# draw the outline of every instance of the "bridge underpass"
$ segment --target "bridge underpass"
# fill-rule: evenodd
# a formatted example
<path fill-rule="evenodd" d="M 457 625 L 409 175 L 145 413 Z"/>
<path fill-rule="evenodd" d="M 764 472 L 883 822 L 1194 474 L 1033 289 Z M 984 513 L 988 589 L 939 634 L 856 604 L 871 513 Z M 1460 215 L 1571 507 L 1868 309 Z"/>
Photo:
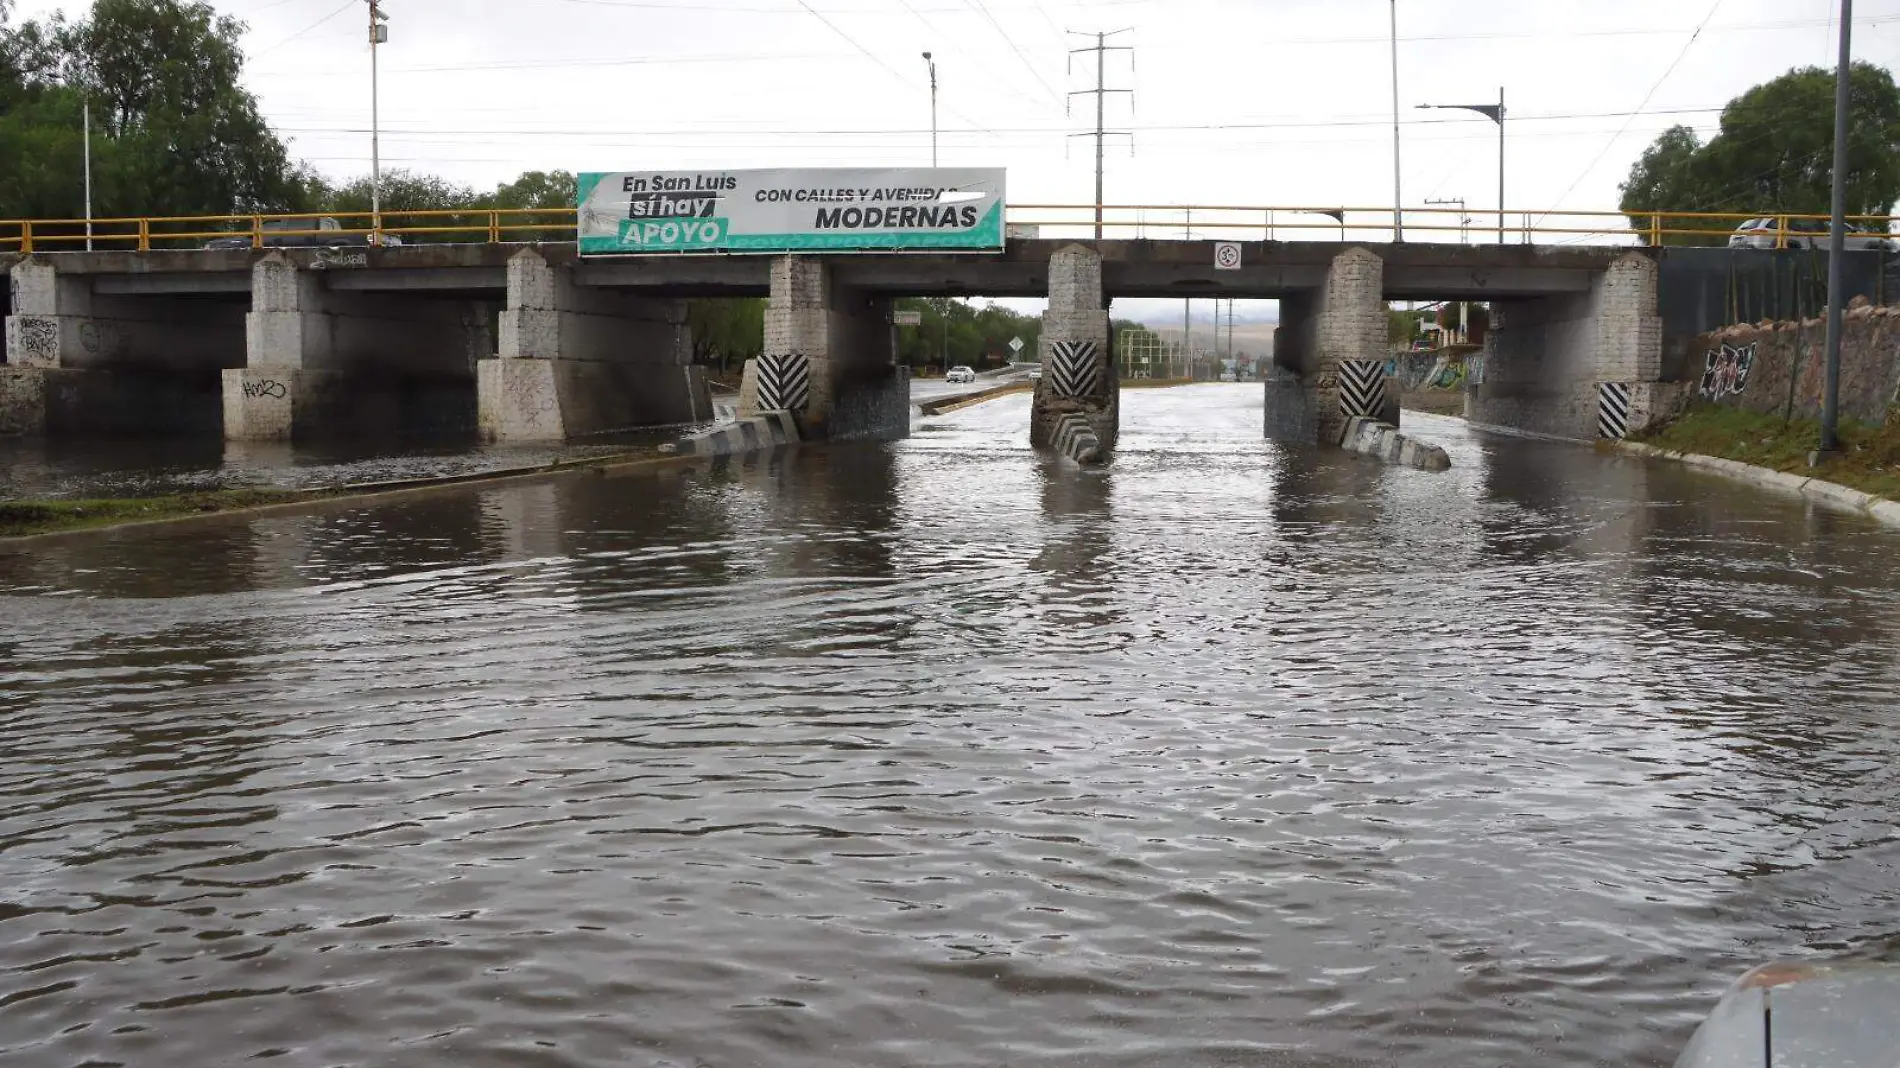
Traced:
<path fill-rule="evenodd" d="M 1216 269 L 1214 241 L 1109 240 L 1100 242 L 1026 240 L 993 254 L 886 252 L 798 256 L 675 255 L 582 260 L 572 244 L 407 246 L 329 253 L 308 249 L 67 253 L 14 258 L 1 405 L 29 432 L 80 426 L 70 410 L 114 407 L 46 396 L 46 384 L 76 371 L 96 375 L 106 391 L 134 370 L 180 360 L 222 375 L 222 430 L 229 440 L 272 440 L 407 418 L 403 389 L 458 398 L 448 405 L 496 441 L 553 441 L 633 426 L 684 423 L 712 416 L 703 378 L 692 365 L 682 301 L 693 296 L 769 296 L 764 355 L 747 367 L 741 412 L 787 407 L 820 439 L 892 438 L 907 433 L 908 396 L 892 345 L 889 306 L 896 296 L 1048 297 L 1032 440 L 1048 441 L 1061 415 L 1081 415 L 1107 448 L 1117 432 L 1107 310 L 1114 297 L 1280 299 L 1282 310 L 1275 378 L 1265 386 L 1265 434 L 1290 441 L 1333 444 L 1345 419 L 1368 407 L 1370 368 L 1385 368 L 1385 301 L 1482 298 L 1497 305 L 1493 335 L 1467 403 L 1476 421 L 1565 436 L 1591 437 L 1603 386 L 1625 390 L 1637 426 L 1660 373 L 1655 265 L 1650 253 L 1623 248 L 1245 242 L 1239 269 Z M 85 349 L 109 324 L 133 339 L 102 356 Z M 86 423 L 93 431 L 136 428 L 103 417 Z"/>

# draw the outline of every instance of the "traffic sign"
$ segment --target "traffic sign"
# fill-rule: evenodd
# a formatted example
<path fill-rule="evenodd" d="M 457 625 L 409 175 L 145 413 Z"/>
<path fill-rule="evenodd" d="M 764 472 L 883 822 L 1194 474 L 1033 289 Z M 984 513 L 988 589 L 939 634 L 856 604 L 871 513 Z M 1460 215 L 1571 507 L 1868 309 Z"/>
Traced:
<path fill-rule="evenodd" d="M 1009 343 L 1008 347 L 1015 353 L 1020 354 L 1025 346 L 1025 342 L 1019 337 L 1013 337 Z"/>
<path fill-rule="evenodd" d="M 1240 268 L 1242 263 L 1242 247 L 1238 242 L 1216 242 L 1215 249 L 1215 268 L 1223 270 L 1235 270 Z"/>

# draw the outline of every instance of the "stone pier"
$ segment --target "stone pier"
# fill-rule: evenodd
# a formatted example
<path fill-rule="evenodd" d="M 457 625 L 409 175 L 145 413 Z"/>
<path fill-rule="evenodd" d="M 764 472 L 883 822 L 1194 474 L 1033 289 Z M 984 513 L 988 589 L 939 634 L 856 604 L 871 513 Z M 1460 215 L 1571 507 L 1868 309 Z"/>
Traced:
<path fill-rule="evenodd" d="M 712 404 L 702 369 L 692 365 L 690 335 L 684 301 L 634 295 L 577 284 L 572 264 L 551 265 L 538 251 L 527 248 L 507 262 L 507 299 L 501 316 L 496 357 L 478 362 L 479 423 L 483 437 L 496 442 L 551 442 L 630 428 L 685 424 L 712 419 Z"/>
<path fill-rule="evenodd" d="M 829 261 L 811 256 L 783 256 L 772 262 L 762 355 L 745 365 L 738 410 L 741 420 L 777 410 L 792 413 L 804 440 L 897 440 L 909 435 L 910 404 L 907 372 L 897 366 L 890 299 L 835 283 Z"/>
<path fill-rule="evenodd" d="M 5 321 L 6 368 L 0 370 L 0 433 L 148 434 L 216 429 L 217 376 L 220 369 L 243 363 L 243 303 L 227 294 L 98 292 L 92 275 L 59 271 L 48 257 L 27 257 L 9 271 L 10 312 Z"/>
<path fill-rule="evenodd" d="M 1388 324 L 1383 294 L 1383 260 L 1368 249 L 1354 246 L 1333 258 L 1320 287 L 1282 297 L 1280 325 L 1275 334 L 1274 368 L 1265 383 L 1265 435 L 1268 439 L 1303 444 L 1340 445 L 1349 420 L 1356 417 L 1380 418 L 1389 411 L 1385 396 Z"/>
<path fill-rule="evenodd" d="M 223 373 L 224 436 L 230 441 L 277 441 L 345 433 L 402 433 L 412 430 L 469 430 L 473 426 L 475 360 L 490 346 L 489 303 L 453 295 L 336 291 L 327 284 L 328 271 L 300 265 L 283 252 L 268 254 L 252 267 L 251 309 L 245 317 L 245 362 Z"/>
<path fill-rule="evenodd" d="M 1588 291 L 1529 298 L 1503 298 L 1492 301 L 1492 321 L 1481 362 L 1467 378 L 1466 415 L 1472 422 L 1576 439 L 1619 438 L 1648 425 L 1666 388 L 1662 383 L 1662 320 L 1658 313 L 1658 265 L 1648 256 L 1630 252 L 1596 275 Z"/>
<path fill-rule="evenodd" d="M 1074 458 L 1086 462 L 1105 460 L 1115 447 L 1119 429 L 1119 379 L 1112 357 L 1109 320 L 1103 288 L 1101 255 L 1095 248 L 1072 243 L 1051 254 L 1048 277 L 1049 297 L 1039 341 L 1043 375 L 1037 380 L 1031 411 L 1030 439 L 1032 447 L 1054 447 L 1060 441 L 1085 443 Z M 1091 435 L 1062 432 L 1067 415 L 1086 418 Z M 1085 447 L 1091 436 L 1098 447 Z"/>

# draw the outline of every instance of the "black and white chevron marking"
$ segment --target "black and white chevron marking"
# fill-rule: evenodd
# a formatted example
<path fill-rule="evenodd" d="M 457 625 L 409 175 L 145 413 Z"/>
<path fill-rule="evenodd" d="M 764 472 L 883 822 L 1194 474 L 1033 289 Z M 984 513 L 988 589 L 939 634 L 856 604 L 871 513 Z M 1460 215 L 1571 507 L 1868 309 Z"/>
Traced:
<path fill-rule="evenodd" d="M 1060 397 L 1081 398 L 1094 395 L 1099 387 L 1102 371 L 1095 343 L 1091 341 L 1052 342 L 1046 373 L 1052 394 Z"/>
<path fill-rule="evenodd" d="M 757 402 L 759 411 L 802 411 L 809 405 L 811 391 L 811 374 L 809 361 L 805 356 L 790 354 L 760 355 L 757 364 Z"/>
<path fill-rule="evenodd" d="M 1379 418 L 1385 405 L 1386 393 L 1385 363 L 1366 359 L 1341 361 L 1339 368 L 1340 401 L 1344 416 L 1349 419 L 1355 417 Z"/>
<path fill-rule="evenodd" d="M 1601 383 L 1599 391 L 1599 406 L 1598 431 L 1601 438 L 1613 440 L 1622 440 L 1628 436 L 1631 410 L 1631 386 L 1624 383 Z"/>
<path fill-rule="evenodd" d="M 1059 417 L 1052 440 L 1053 447 L 1079 464 L 1090 464 L 1099 462 L 1102 458 L 1102 447 L 1100 441 L 1087 417 L 1079 413 L 1069 412 Z"/>

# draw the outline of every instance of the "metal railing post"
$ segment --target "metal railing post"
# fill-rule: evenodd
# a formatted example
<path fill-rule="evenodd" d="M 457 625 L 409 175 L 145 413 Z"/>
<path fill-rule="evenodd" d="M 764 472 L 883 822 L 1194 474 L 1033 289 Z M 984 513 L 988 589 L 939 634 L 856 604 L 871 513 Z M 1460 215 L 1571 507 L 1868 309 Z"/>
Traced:
<path fill-rule="evenodd" d="M 253 249 L 259 249 L 263 247 L 262 240 L 263 236 L 261 216 L 250 216 L 252 244 Z"/>
<path fill-rule="evenodd" d="M 501 243 L 500 211 L 489 211 L 489 243 L 494 244 Z"/>
<path fill-rule="evenodd" d="M 21 220 L 21 242 L 20 249 L 23 254 L 31 254 L 34 250 L 32 236 L 32 220 Z"/>
<path fill-rule="evenodd" d="M 1662 216 L 1660 212 L 1651 214 L 1650 227 L 1650 243 L 1654 248 L 1662 245 Z"/>
<path fill-rule="evenodd" d="M 143 252 L 150 251 L 149 219 L 142 216 L 139 220 L 138 233 L 139 251 Z"/>

